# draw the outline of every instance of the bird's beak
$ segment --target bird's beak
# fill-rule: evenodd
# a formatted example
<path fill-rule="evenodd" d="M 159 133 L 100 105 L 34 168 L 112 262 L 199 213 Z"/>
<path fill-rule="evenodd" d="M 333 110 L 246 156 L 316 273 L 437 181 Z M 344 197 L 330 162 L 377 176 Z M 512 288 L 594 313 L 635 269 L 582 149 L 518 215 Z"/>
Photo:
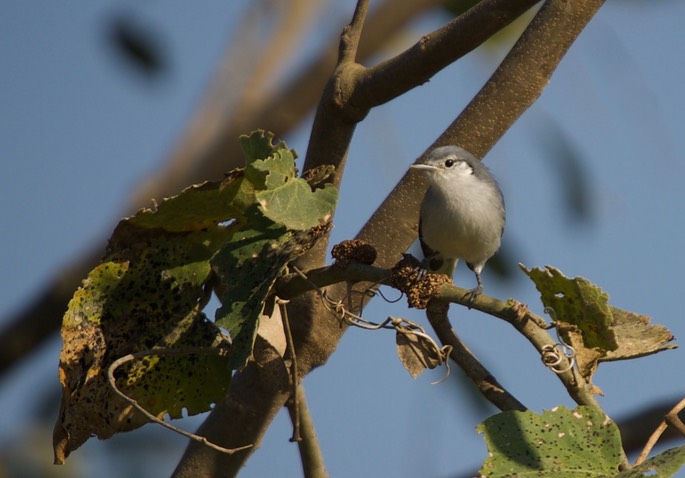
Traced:
<path fill-rule="evenodd" d="M 435 170 L 439 168 L 434 167 L 436 166 L 425 164 L 413 164 L 409 167 L 413 169 L 426 170 L 430 171 L 431 170 Z"/>

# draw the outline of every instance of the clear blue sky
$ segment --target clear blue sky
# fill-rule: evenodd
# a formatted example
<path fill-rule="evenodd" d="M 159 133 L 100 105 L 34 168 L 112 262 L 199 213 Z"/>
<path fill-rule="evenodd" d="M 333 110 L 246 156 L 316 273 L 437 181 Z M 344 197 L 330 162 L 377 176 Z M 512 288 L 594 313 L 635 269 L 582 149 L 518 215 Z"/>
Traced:
<path fill-rule="evenodd" d="M 98 242 L 102 244 L 121 214 L 127 197 L 163 160 L 193 110 L 245 2 L 205 2 L 201 8 L 179 1 L 143 2 L 99 0 L 69 8 L 49 1 L 7 1 L 0 9 L 0 156 L 2 163 L 0 217 L 4 225 L 0 241 L 4 278 L 0 292 L 0 320 L 22 306 L 63 266 Z M 508 206 L 505 240 L 512 261 L 532 266 L 554 265 L 570 276 L 583 275 L 609 292 L 612 305 L 649 315 L 680 337 L 685 336 L 680 301 L 682 291 L 685 179 L 685 93 L 681 85 L 685 72 L 685 4 L 665 1 L 609 1 L 574 45 L 541 98 L 492 150 L 485 161 L 500 181 Z M 459 379 L 438 386 L 429 383 L 442 376 L 442 369 L 413 381 L 395 358 L 392 333 L 349 330 L 329 364 L 307 377 L 305 387 L 331 476 L 445 476 L 478 467 L 486 452 L 473 427 L 493 410 L 479 409 Z M 332 242 L 352 237 L 414 160 L 452 120 L 485 81 L 502 54 L 488 48 L 470 55 L 412 93 L 375 111 L 356 129 Z M 507 323 L 456 307 L 450 313 L 458 333 L 506 387 L 534 411 L 572 403 L 554 377 L 541 364 L 533 349 Z M 24 440 L 32 440 L 34 460 L 51 463 L 50 429 L 41 428 L 35 410 L 49 394 L 58 395 L 56 369 L 60 343 L 55 339 L 35 357 L 0 380 L 0 448 L 18 454 Z M 684 352 L 677 350 L 635 361 L 602 365 L 594 381 L 607 395 L 599 401 L 614 418 L 653 401 L 683 395 Z M 105 27 L 115 14 L 130 14 L 156 29 L 167 46 L 170 71 L 161 82 L 148 81 L 124 69 L 106 41 Z M 550 123 L 570 140 L 588 179 L 591 215 L 585 223 L 569 219 L 563 195 L 564 178 L 555 171 Z M 297 447 L 288 442 L 290 422 L 280 415 L 242 476 L 299 475 Z M 72 455 L 73 464 L 88 476 L 88 459 L 122 462 L 129 434 L 110 443 L 94 441 Z M 516 297 L 540 311 L 534 287 L 523 279 L 502 283 L 485 269 L 486 292 L 501 298 Z M 157 442 L 170 471 L 177 461 L 184 442 L 151 426 L 139 432 Z M 404 300 L 392 306 L 376 299 L 364 315 L 379 322 L 389 315 L 403 316 L 423 324 L 423 313 L 407 309 Z M 147 442 L 148 454 L 127 464 L 136 470 L 155 469 L 154 446 Z M 416 23 L 410 43 L 445 19 L 433 15 Z M 306 126 L 285 140 L 304 154 L 308 133 Z M 327 18 L 344 18 L 349 6 L 334 1 Z M 474 276 L 462 266 L 455 277 L 458 283 L 471 287 Z M 111 478 L 131 473 L 112 465 Z M 193 429 L 197 420 L 183 423 Z"/>

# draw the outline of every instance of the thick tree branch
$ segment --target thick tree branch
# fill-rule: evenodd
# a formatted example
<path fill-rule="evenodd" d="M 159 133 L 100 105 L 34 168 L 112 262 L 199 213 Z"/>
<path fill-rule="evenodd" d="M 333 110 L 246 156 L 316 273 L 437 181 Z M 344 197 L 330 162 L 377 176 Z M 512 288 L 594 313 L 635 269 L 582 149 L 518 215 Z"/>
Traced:
<path fill-rule="evenodd" d="M 540 96 L 558 65 L 579 35 L 603 4 L 605 0 L 548 0 L 543 5 L 512 49 L 491 77 L 463 112 L 437 141 L 435 145 L 458 144 L 477 156 L 482 158 L 508 129 Z"/>
<path fill-rule="evenodd" d="M 562 0 L 549 0 L 540 10 L 522 36 L 494 74 L 467 107 L 433 145 L 458 144 L 482 158 L 507 130 L 540 95 L 567 50 L 602 4 L 604 0 L 579 0 L 571 2 Z M 427 185 L 422 175 L 408 172 L 389 195 L 358 234 L 356 238 L 372 243 L 379 253 L 378 266 L 387 267 L 394 263 L 416 238 L 419 204 Z"/>
<path fill-rule="evenodd" d="M 357 85 L 352 92 L 348 102 L 356 108 L 371 108 L 387 102 L 428 81 L 432 76 L 479 46 L 496 32 L 509 24 L 540 0 L 484 0 L 434 32 L 424 35 L 420 41 L 404 52 L 394 57 L 361 72 L 355 80 Z"/>

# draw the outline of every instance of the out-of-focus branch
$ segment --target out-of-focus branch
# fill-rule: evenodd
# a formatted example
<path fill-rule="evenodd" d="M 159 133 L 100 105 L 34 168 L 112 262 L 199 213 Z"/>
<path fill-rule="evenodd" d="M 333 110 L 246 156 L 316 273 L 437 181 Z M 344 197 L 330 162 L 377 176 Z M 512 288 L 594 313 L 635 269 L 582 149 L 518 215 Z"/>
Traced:
<path fill-rule="evenodd" d="M 295 77 L 272 95 L 264 95 L 262 100 L 257 103 L 244 104 L 240 111 L 232 111 L 227 121 L 223 122 L 216 139 L 199 150 L 194 154 L 192 166 L 182 168 L 183 175 L 178 174 L 178 167 L 171 163 L 155 175 L 154 183 L 140 193 L 144 203 L 151 197 L 157 198 L 179 190 L 188 184 L 211 178 L 221 177 L 226 170 L 226 160 L 232 158 L 242 159 L 237 140 L 239 135 L 260 128 L 274 132 L 278 136 L 282 136 L 299 124 L 305 116 L 309 114 L 321 96 L 321 92 L 335 66 L 338 50 L 338 40 L 337 36 L 330 40 L 317 57 Z M 436 0 L 422 0 L 414 2 L 399 2 L 387 0 L 370 15 L 367 27 L 372 30 L 377 34 L 365 36 L 358 53 L 358 59 L 367 58 L 378 51 L 387 41 L 389 37 L 420 12 L 440 2 Z M 164 185 L 163 191 L 157 185 Z"/>
<path fill-rule="evenodd" d="M 664 420 L 659 425 L 647 442 L 643 450 L 638 457 L 634 465 L 638 465 L 645 461 L 653 448 L 669 426 L 678 431 L 681 435 L 685 437 L 685 427 L 680 419 L 678 415 L 685 407 L 685 399 L 681 399 L 665 416 Z"/>
<path fill-rule="evenodd" d="M 195 116 L 189 122 L 186 132 L 170 153 L 166 165 L 133 194 L 134 199 L 124 207 L 123 215 L 149 204 L 151 198 L 162 198 L 179 192 L 183 187 L 209 179 L 219 178 L 227 171 L 239 165 L 242 159 L 237 140 L 238 136 L 258 128 L 270 130 L 281 136 L 297 126 L 312 109 L 320 97 L 321 91 L 335 64 L 338 41 L 335 37 L 308 66 L 291 81 L 271 95 L 266 95 L 261 105 L 243 105 L 240 110 L 232 110 L 229 116 L 226 112 L 233 97 L 231 77 L 238 66 L 232 66 L 234 58 L 229 47 Z M 1 321 L 4 325 L 0 331 L 0 374 L 33 350 L 58 329 L 70 298 L 80 282 L 97 263 L 104 249 L 104 242 L 85 252 L 82 257 L 55 274 L 55 278 L 40 291 L 27 306 Z M 440 2 L 437 0 L 422 0 L 407 2 L 388 0 L 373 11 L 367 23 L 368 28 L 358 53 L 359 59 L 367 58 L 379 51 L 389 38 L 419 13 Z"/>
<path fill-rule="evenodd" d="M 642 450 L 649 437 L 673 407 L 673 403 L 680 399 L 675 397 L 665 398 L 661 397 L 659 402 L 651 404 L 633 412 L 628 416 L 622 417 L 616 420 L 621 432 L 621 438 L 623 446 L 627 453 L 630 453 Z M 672 428 L 668 428 L 661 437 L 662 442 L 678 438 L 682 439 L 682 435 Z"/>

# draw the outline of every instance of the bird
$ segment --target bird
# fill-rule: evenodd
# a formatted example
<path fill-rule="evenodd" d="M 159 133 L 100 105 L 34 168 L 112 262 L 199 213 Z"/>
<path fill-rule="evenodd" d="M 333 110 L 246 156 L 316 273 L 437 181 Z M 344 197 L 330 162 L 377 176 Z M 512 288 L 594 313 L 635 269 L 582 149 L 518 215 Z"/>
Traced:
<path fill-rule="evenodd" d="M 470 304 L 483 290 L 481 273 L 486 263 L 499 249 L 505 226 L 505 203 L 500 187 L 486 166 L 471 153 L 455 144 L 435 148 L 429 152 L 424 162 L 412 164 L 410 168 L 418 170 L 427 175 L 429 186 L 421 203 L 419 218 L 419 238 L 424 257 L 421 268 L 426 273 L 447 274 L 451 279 L 461 258 L 469 267 L 475 274 L 478 286 L 468 291 L 467 298 Z"/>

